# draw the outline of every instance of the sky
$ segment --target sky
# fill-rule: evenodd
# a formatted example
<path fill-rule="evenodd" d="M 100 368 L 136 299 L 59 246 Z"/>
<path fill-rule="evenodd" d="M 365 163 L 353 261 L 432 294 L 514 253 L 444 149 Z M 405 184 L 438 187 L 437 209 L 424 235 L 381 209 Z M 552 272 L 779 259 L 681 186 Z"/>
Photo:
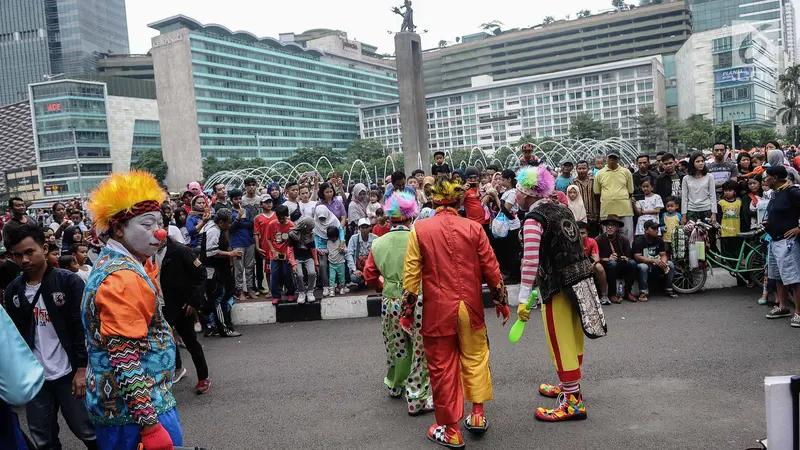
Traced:
<path fill-rule="evenodd" d="M 151 39 L 158 31 L 148 28 L 147 24 L 181 13 L 205 24 L 215 23 L 236 31 L 248 31 L 260 37 L 272 37 L 277 39 L 280 33 L 291 32 L 299 33 L 314 28 L 338 29 L 347 32 L 349 38 L 377 46 L 379 53 L 393 54 L 393 37 L 388 31 L 399 31 L 403 18 L 392 13 L 391 8 L 402 4 L 404 0 L 221 0 L 127 0 L 127 17 L 131 53 L 146 53 L 151 47 Z M 480 31 L 480 24 L 494 20 L 502 21 L 504 29 L 531 26 L 541 23 L 544 17 L 552 16 L 559 20 L 569 15 L 574 18 L 577 12 L 587 8 L 594 13 L 611 9 L 611 0 L 529 0 L 496 0 L 477 2 L 458 0 L 413 0 L 414 21 L 422 37 L 424 49 L 436 47 L 441 39 L 454 43 L 455 38 Z"/>

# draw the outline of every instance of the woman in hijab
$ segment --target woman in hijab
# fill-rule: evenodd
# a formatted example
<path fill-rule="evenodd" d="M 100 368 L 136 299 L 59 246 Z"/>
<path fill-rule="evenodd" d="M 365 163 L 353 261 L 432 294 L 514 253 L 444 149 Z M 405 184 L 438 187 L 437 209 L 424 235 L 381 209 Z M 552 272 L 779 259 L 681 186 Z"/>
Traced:
<path fill-rule="evenodd" d="M 566 193 L 568 200 L 568 206 L 574 216 L 576 222 L 587 222 L 587 213 L 578 187 L 574 185 L 568 185 Z"/>
<path fill-rule="evenodd" d="M 286 201 L 281 191 L 280 186 L 277 182 L 272 182 L 267 187 L 267 191 L 273 200 L 273 209 L 278 206 L 282 204 Z"/>
<path fill-rule="evenodd" d="M 295 223 L 294 227 L 289 233 L 289 244 L 293 251 L 293 255 L 295 260 L 296 284 L 298 295 L 298 303 L 314 303 L 316 299 L 313 292 L 316 286 L 316 273 L 319 268 L 319 258 L 315 246 L 315 220 L 307 216 L 302 216 Z M 304 267 L 308 278 L 308 283 L 304 282 Z"/>
<path fill-rule="evenodd" d="M 367 208 L 369 205 L 369 199 L 366 187 L 363 183 L 356 183 L 353 188 L 348 208 L 347 220 L 348 228 L 348 234 L 353 235 L 357 230 L 357 223 L 360 218 L 367 218 Z"/>
<path fill-rule="evenodd" d="M 320 273 L 320 277 L 323 288 L 323 298 L 328 292 L 329 280 L 327 243 L 328 245 L 327 231 L 328 227 L 333 226 L 338 227 L 340 231 L 340 240 L 344 242 L 344 230 L 329 208 L 320 202 L 315 208 L 314 215 L 314 243 L 317 250 Z"/>
<path fill-rule="evenodd" d="M 788 179 L 793 183 L 800 181 L 800 176 L 796 170 L 789 165 L 787 160 L 786 160 L 782 150 L 778 149 L 769 149 L 767 155 L 767 163 L 770 166 L 778 166 L 782 165 L 785 166 L 789 175 Z"/>

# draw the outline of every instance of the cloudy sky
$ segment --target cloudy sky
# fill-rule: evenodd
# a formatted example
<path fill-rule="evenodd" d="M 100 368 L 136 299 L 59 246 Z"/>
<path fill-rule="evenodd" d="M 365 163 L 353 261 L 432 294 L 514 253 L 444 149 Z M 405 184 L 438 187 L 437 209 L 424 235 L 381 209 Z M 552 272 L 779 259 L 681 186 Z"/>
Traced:
<path fill-rule="evenodd" d="M 347 32 L 349 38 L 378 46 L 378 53 L 393 53 L 393 39 L 387 30 L 398 31 L 403 19 L 389 12 L 391 8 L 402 4 L 403 0 L 296 0 L 292 1 L 266 0 L 127 0 L 128 28 L 132 53 L 146 53 L 150 48 L 150 40 L 157 32 L 147 27 L 149 23 L 178 14 L 186 15 L 206 24 L 217 23 L 235 31 L 240 30 L 249 31 L 258 36 L 277 38 L 280 32 L 299 32 L 315 28 L 339 29 Z M 578 11 L 586 9 L 596 12 L 611 9 L 611 0 L 495 0 L 479 2 L 460 0 L 413 0 L 416 24 L 419 32 L 427 29 L 428 33 L 422 36 L 424 48 L 435 47 L 440 40 L 454 41 L 456 37 L 479 31 L 480 24 L 494 20 L 504 22 L 504 28 L 526 27 L 540 23 L 545 16 L 553 16 L 557 19 L 575 16 Z"/>

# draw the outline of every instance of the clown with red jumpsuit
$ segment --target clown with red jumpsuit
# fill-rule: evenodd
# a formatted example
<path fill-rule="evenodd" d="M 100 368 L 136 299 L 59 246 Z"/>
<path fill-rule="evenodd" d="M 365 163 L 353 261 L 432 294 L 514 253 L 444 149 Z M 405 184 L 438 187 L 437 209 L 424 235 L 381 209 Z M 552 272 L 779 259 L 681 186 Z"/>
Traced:
<path fill-rule="evenodd" d="M 495 255 L 481 224 L 459 216 L 457 210 L 463 198 L 463 186 L 440 177 L 433 189 L 432 201 L 437 208 L 434 217 L 416 223 L 411 230 L 406 250 L 403 279 L 404 298 L 402 327 L 410 330 L 416 321 L 422 321 L 421 333 L 427 358 L 434 403 L 436 422 L 428 431 L 428 438 L 438 444 L 453 448 L 464 448 L 464 441 L 458 425 L 464 414 L 464 397 L 473 405 L 471 413 L 465 418 L 465 428 L 474 433 L 484 433 L 488 427 L 483 407 L 484 403 L 492 399 L 492 383 L 489 365 L 489 348 L 482 297 L 482 280 L 493 290 L 498 317 L 502 315 L 504 325 L 509 317 L 506 291 Z M 422 314 L 415 313 L 414 309 L 420 289 L 420 282 L 424 292 Z"/>

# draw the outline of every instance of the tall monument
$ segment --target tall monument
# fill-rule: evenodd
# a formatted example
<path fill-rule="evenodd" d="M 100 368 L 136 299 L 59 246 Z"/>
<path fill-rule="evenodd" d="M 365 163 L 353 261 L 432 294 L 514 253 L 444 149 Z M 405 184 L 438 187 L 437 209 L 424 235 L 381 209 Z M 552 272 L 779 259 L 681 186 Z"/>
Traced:
<path fill-rule="evenodd" d="M 401 31 L 395 34 L 396 61 L 399 91 L 399 104 L 404 160 L 404 171 L 409 175 L 414 169 L 422 168 L 427 174 L 430 170 L 430 152 L 428 146 L 428 131 L 426 106 L 423 77 L 421 38 L 415 31 L 416 27 L 413 22 L 413 12 L 411 0 L 405 0 L 404 6 L 392 8 L 392 12 L 403 17 Z"/>

